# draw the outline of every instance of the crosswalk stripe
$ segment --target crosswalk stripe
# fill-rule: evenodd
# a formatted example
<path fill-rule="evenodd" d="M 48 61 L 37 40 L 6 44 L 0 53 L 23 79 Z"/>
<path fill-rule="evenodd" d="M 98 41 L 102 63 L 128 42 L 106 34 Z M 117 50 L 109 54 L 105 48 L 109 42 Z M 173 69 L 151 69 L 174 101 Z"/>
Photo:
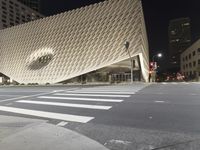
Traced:
<path fill-rule="evenodd" d="M 179 83 L 173 82 L 171 83 L 173 84 L 177 84 Z"/>
<path fill-rule="evenodd" d="M 117 91 L 66 91 L 67 93 L 71 92 L 69 93 L 91 93 L 104 94 L 135 94 L 135 92 L 125 92 L 121 91 L 123 92 Z"/>
<path fill-rule="evenodd" d="M 74 94 L 70 93 L 72 94 L 64 93 L 57 93 L 52 95 L 68 96 L 82 96 L 95 97 L 122 97 L 126 98 L 132 96 L 130 95 L 107 95 L 109 94 L 105 95 L 101 94 L 103 95 L 97 94 Z"/>
<path fill-rule="evenodd" d="M 190 83 L 184 82 L 182 83 L 184 84 L 188 84 Z"/>
<path fill-rule="evenodd" d="M 164 84 L 168 84 L 165 82 L 161 83 Z"/>
<path fill-rule="evenodd" d="M 58 123 L 57 126 L 59 126 L 63 127 L 69 123 L 67 122 L 61 121 L 63 122 Z"/>
<path fill-rule="evenodd" d="M 54 97 L 48 96 L 40 96 L 36 98 L 49 99 L 58 99 L 69 100 L 84 101 L 92 101 L 107 102 L 121 102 L 124 100 L 116 99 L 98 99 L 88 98 L 84 98 L 70 97 L 56 97 L 52 96 Z"/>
<path fill-rule="evenodd" d="M 107 106 L 97 105 L 93 105 L 77 104 L 67 103 L 51 102 L 36 101 L 28 100 L 20 100 L 15 102 L 22 103 L 36 104 L 45 105 L 59 106 L 70 107 L 82 108 L 93 109 L 108 110 L 112 108 L 112 106 Z"/>
<path fill-rule="evenodd" d="M 94 117 L 84 116 L 72 115 L 68 114 L 54 113 L 50 112 L 40 111 L 25 109 L 10 107 L 0 106 L 0 111 L 10 112 L 19 114 L 28 115 L 34 116 L 47 118 L 60 120 L 67 121 L 77 122 L 82 123 L 86 123 L 92 120 L 93 118 L 94 120 Z"/>

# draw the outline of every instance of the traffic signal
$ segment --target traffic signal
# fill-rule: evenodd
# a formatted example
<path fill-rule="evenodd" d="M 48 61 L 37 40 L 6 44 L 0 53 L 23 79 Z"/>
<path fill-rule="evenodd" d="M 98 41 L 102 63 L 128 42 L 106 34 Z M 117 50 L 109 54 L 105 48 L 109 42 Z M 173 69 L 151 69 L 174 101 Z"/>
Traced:
<path fill-rule="evenodd" d="M 149 65 L 150 71 L 152 71 L 157 69 L 157 62 L 150 62 L 150 67 Z"/>

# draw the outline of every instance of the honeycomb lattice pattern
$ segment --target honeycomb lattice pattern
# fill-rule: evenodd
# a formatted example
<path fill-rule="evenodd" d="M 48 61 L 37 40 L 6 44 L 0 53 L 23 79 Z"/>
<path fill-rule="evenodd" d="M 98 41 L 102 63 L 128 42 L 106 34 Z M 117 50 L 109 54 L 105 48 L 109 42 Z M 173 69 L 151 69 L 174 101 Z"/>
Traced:
<path fill-rule="evenodd" d="M 147 82 L 148 76 L 148 46 L 142 8 L 140 0 L 106 0 L 106 1 L 92 5 L 73 10 L 63 13 L 27 23 L 0 31 L 0 65 L 0 72 L 21 83 L 54 83 L 69 79 L 101 68 L 124 60 L 129 58 L 124 46 L 124 43 L 127 39 L 130 43 L 131 56 L 140 55 L 143 77 Z M 34 69 L 31 69 L 30 64 L 34 64 L 36 60 L 40 61 L 46 58 L 44 54 L 51 58 L 47 65 L 41 66 L 41 63 L 35 63 Z"/>

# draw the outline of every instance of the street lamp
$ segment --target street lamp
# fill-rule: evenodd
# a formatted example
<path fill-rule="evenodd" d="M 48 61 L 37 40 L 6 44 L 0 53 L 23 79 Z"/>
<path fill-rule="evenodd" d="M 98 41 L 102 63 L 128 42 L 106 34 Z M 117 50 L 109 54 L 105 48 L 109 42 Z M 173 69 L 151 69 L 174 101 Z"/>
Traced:
<path fill-rule="evenodd" d="M 127 40 L 124 44 L 124 45 L 129 56 L 131 68 L 131 83 L 133 83 L 133 63 L 131 55 L 129 49 L 130 44 Z"/>
<path fill-rule="evenodd" d="M 154 62 L 155 57 L 161 58 L 163 55 L 162 53 L 159 53 L 157 54 L 152 57 L 152 61 Z"/>
<path fill-rule="evenodd" d="M 152 61 L 150 65 L 150 79 L 149 77 L 150 81 L 155 82 L 156 80 L 156 75 L 157 63 L 155 61 L 155 57 L 160 58 L 163 56 L 162 53 L 159 53 L 157 54 L 152 57 Z"/>

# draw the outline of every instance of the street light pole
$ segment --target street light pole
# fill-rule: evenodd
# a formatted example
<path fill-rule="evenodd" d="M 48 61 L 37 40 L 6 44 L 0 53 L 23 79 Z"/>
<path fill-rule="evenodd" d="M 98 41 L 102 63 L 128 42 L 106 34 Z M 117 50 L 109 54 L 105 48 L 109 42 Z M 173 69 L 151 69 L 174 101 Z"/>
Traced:
<path fill-rule="evenodd" d="M 151 74 L 152 82 L 155 82 L 156 80 L 156 72 L 157 66 L 155 61 L 155 57 L 161 58 L 162 57 L 162 53 L 159 53 L 155 55 L 152 57 L 153 64 L 152 65 L 152 70 L 150 74 Z"/>
<path fill-rule="evenodd" d="M 124 45 L 129 56 L 131 68 L 131 83 L 133 83 L 133 63 L 132 58 L 129 50 L 129 46 L 130 44 L 127 40 Z"/>
<path fill-rule="evenodd" d="M 156 57 L 160 58 L 164 55 L 161 53 L 159 53 L 157 54 L 152 57 L 152 61 L 154 62 L 155 58 Z"/>

